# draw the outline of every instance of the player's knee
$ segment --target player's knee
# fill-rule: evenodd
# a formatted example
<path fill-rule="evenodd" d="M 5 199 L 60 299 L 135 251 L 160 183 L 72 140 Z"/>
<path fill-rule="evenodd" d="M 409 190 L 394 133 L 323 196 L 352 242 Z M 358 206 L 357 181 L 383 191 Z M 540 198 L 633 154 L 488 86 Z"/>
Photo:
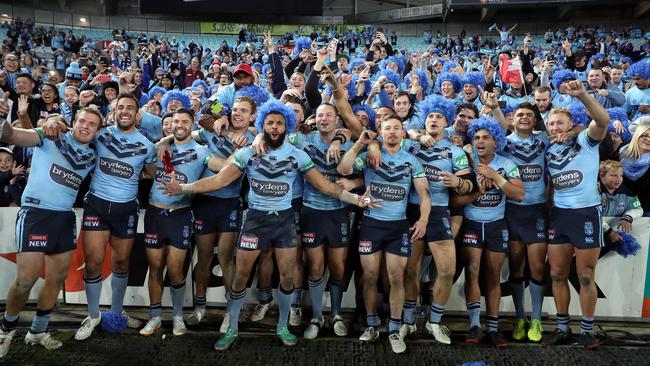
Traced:
<path fill-rule="evenodd" d="M 468 276 L 472 277 L 470 278 L 478 277 L 480 269 L 480 262 L 475 261 L 471 261 L 465 266 L 465 270 Z"/>
<path fill-rule="evenodd" d="M 22 294 L 29 293 L 34 285 L 36 281 L 36 279 L 26 278 L 17 278 L 15 281 L 15 286 L 14 286 L 16 293 L 20 295 Z"/>
<path fill-rule="evenodd" d="M 445 283 L 452 283 L 455 272 L 455 268 L 451 266 L 440 266 L 437 270 L 437 280 L 441 281 Z"/>
<path fill-rule="evenodd" d="M 555 283 L 563 283 L 567 281 L 568 277 L 568 275 L 564 273 L 559 272 L 557 273 L 553 273 L 555 272 L 551 271 L 551 280 Z"/>

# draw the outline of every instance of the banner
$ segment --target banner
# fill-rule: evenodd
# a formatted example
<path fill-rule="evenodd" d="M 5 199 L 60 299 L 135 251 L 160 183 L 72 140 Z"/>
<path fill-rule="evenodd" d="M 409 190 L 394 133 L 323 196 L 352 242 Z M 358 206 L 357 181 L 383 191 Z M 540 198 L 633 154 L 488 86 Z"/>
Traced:
<path fill-rule="evenodd" d="M 315 31 L 317 32 L 326 33 L 333 28 L 337 33 L 341 34 L 348 30 L 361 30 L 366 26 L 362 25 L 286 25 L 264 24 L 223 23 L 215 22 L 200 22 L 200 34 L 238 35 L 241 29 L 245 27 L 248 31 L 253 32 L 259 36 L 263 35 L 270 32 L 272 36 L 282 36 L 286 33 L 293 33 L 296 31 L 301 35 L 308 35 Z"/>

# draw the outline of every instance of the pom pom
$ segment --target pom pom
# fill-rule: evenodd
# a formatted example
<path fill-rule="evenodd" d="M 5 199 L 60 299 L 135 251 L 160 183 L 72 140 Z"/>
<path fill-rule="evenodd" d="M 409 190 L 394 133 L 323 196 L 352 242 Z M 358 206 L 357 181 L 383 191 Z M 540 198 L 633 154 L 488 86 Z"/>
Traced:
<path fill-rule="evenodd" d="M 569 105 L 567 109 L 568 109 L 572 116 L 572 122 L 575 124 L 586 126 L 590 123 L 592 119 L 587 113 L 585 108 L 583 104 L 578 102 L 574 102 Z"/>
<path fill-rule="evenodd" d="M 455 93 L 459 93 L 461 90 L 460 78 L 454 73 L 444 72 L 437 78 L 436 83 L 435 90 L 437 93 L 441 93 L 441 87 L 442 83 L 446 81 L 450 82 L 453 86 Z"/>
<path fill-rule="evenodd" d="M 372 79 L 371 79 L 373 83 L 380 77 L 385 75 L 387 79 L 387 83 L 390 83 L 396 86 L 397 88 L 400 84 L 400 75 L 389 69 L 383 69 L 385 70 L 381 70 L 374 75 L 373 75 Z"/>
<path fill-rule="evenodd" d="M 433 112 L 441 113 L 445 116 L 448 127 L 454 120 L 455 114 L 455 104 L 450 100 L 437 95 L 428 95 L 425 99 L 418 103 L 418 107 L 420 111 L 419 115 L 421 119 L 420 126 L 426 126 L 426 120 L 428 115 Z"/>
<path fill-rule="evenodd" d="M 650 62 L 641 61 L 636 63 L 635 63 L 630 66 L 627 71 L 627 75 L 631 78 L 635 76 L 639 77 L 643 79 L 650 79 Z"/>
<path fill-rule="evenodd" d="M 268 100 L 270 96 L 265 90 L 260 87 L 256 85 L 250 85 L 239 89 L 235 93 L 235 100 L 240 97 L 246 96 L 251 98 L 255 103 L 257 107 L 261 106 L 263 104 Z"/>
<path fill-rule="evenodd" d="M 485 78 L 482 72 L 467 72 L 462 75 L 462 76 L 460 80 L 462 86 L 469 84 L 473 85 L 475 87 L 480 88 L 478 87 L 484 88 L 485 84 Z"/>
<path fill-rule="evenodd" d="M 576 80 L 577 78 L 576 74 L 570 70 L 566 69 L 562 69 L 555 72 L 553 74 L 552 80 L 552 84 L 555 90 L 559 90 L 560 84 L 565 81 L 568 80 Z"/>
<path fill-rule="evenodd" d="M 163 113 L 166 113 L 168 104 L 173 100 L 177 100 L 181 102 L 182 106 L 187 109 L 191 109 L 191 105 L 189 96 L 181 91 L 175 90 L 170 90 L 165 93 L 161 101 L 161 104 L 163 109 Z"/>
<path fill-rule="evenodd" d="M 311 49 L 312 40 L 308 37 L 303 36 L 301 37 L 300 37 L 295 40 L 295 44 L 293 52 L 293 59 L 298 58 L 303 49 Z"/>
<path fill-rule="evenodd" d="M 296 117 L 294 111 L 290 107 L 286 106 L 281 102 L 275 98 L 271 98 L 261 106 L 258 111 L 255 126 L 258 131 L 261 132 L 263 131 L 263 127 L 264 121 L 267 115 L 272 112 L 281 113 L 284 117 L 287 135 L 294 132 L 296 127 Z"/>
<path fill-rule="evenodd" d="M 127 327 L 128 317 L 120 313 L 110 311 L 102 312 L 101 318 L 101 329 L 105 332 L 113 334 L 118 333 L 122 333 Z"/>
<path fill-rule="evenodd" d="M 372 108 L 368 105 L 364 103 L 360 104 L 358 104 L 354 105 L 352 109 L 355 114 L 360 111 L 364 111 L 367 115 L 369 120 L 369 126 L 371 130 L 375 131 L 376 129 L 375 120 L 376 122 L 376 114 L 373 108 Z"/>
<path fill-rule="evenodd" d="M 631 255 L 633 256 L 636 255 L 641 247 L 637 241 L 631 234 L 617 231 L 618 235 L 620 235 L 621 239 L 618 243 L 615 243 L 613 247 L 616 252 L 620 255 L 626 258 Z"/>
<path fill-rule="evenodd" d="M 479 118 L 472 121 L 468 129 L 468 134 L 473 141 L 474 137 L 477 131 L 481 130 L 486 130 L 493 138 L 497 143 L 497 147 L 496 151 L 500 151 L 504 148 L 506 143 L 505 134 L 500 125 L 497 121 L 492 118 L 483 116 Z"/>
<path fill-rule="evenodd" d="M 149 90 L 148 95 L 149 99 L 152 100 L 156 94 L 163 94 L 163 95 L 168 91 L 162 87 L 158 86 L 154 86 Z"/>

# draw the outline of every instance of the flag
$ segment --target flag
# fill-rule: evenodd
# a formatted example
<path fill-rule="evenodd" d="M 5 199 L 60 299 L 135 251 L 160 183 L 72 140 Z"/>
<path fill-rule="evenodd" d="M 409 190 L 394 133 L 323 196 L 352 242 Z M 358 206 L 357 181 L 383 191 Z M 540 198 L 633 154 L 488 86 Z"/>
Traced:
<path fill-rule="evenodd" d="M 521 63 L 518 58 L 510 59 L 502 53 L 499 57 L 500 65 L 500 71 L 501 79 L 503 83 L 518 83 L 523 84 L 523 80 L 521 68 Z"/>

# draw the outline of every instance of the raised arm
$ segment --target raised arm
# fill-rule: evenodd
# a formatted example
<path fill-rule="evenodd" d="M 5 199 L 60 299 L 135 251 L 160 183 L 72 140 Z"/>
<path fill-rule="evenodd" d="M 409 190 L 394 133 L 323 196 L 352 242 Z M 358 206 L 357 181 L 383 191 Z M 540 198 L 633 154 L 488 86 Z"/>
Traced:
<path fill-rule="evenodd" d="M 45 135 L 39 135 L 38 130 L 32 129 L 26 129 L 13 127 L 10 122 L 3 118 L 4 119 L 0 119 L 0 140 L 9 144 L 25 147 L 37 146 Z"/>
<path fill-rule="evenodd" d="M 605 137 L 608 131 L 608 127 L 610 120 L 609 114 L 607 112 L 594 97 L 590 96 L 586 91 L 581 81 L 577 80 L 573 80 L 567 84 L 567 94 L 578 98 L 585 107 L 586 111 L 593 120 L 589 125 L 587 131 L 589 137 L 596 141 L 602 141 Z"/>

